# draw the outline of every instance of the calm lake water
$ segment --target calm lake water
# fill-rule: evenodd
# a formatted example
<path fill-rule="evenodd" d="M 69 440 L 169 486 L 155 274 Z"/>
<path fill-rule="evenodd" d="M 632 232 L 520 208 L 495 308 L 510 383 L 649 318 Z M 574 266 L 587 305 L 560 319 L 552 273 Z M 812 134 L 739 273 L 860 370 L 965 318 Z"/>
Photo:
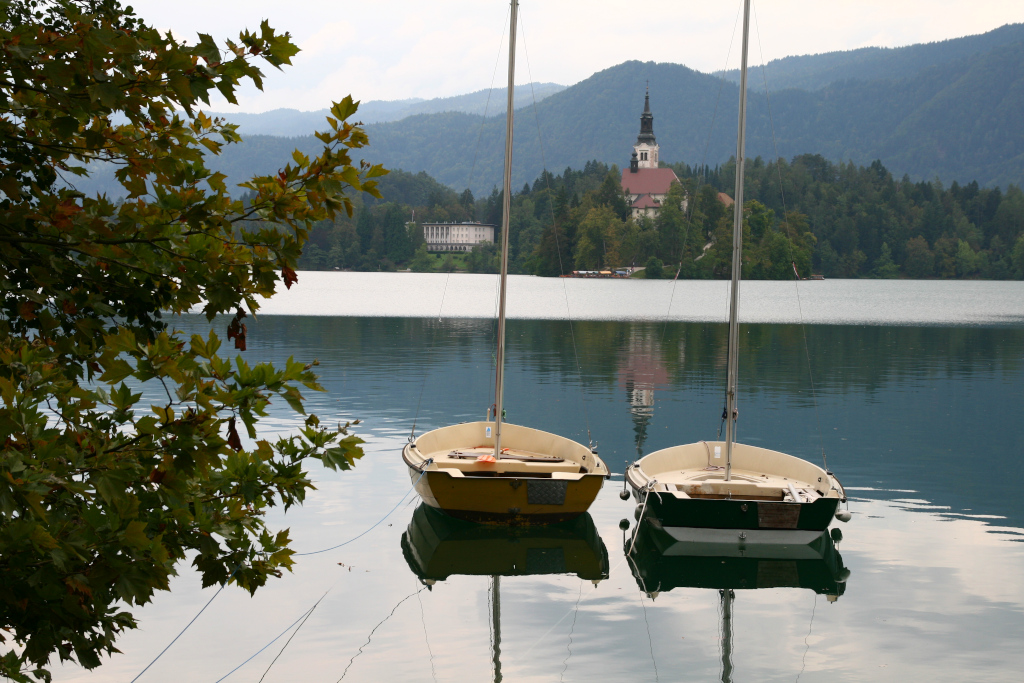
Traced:
<path fill-rule="evenodd" d="M 270 302 L 249 329 L 248 360 L 319 359 L 325 393 L 308 396 L 310 410 L 329 420 L 359 419 L 367 454 L 351 473 L 312 472 L 318 488 L 303 507 L 272 519 L 290 530 L 298 553 L 341 544 L 396 511 L 361 539 L 330 552 L 300 557 L 295 571 L 254 596 L 229 586 L 139 681 L 219 681 L 322 601 L 270 668 L 293 629 L 225 680 L 306 681 L 622 681 L 719 680 L 750 681 L 1019 681 L 1024 670 L 1024 512 L 1019 484 L 1024 476 L 1024 287 L 1021 283 L 857 282 L 799 283 L 802 327 L 793 283 L 750 283 L 744 290 L 744 325 L 741 337 L 740 439 L 821 462 L 821 449 L 853 498 L 831 564 L 787 558 L 774 561 L 664 557 L 641 536 L 635 565 L 623 552 L 635 528 L 632 503 L 620 501 L 621 476 L 607 482 L 587 519 L 552 534 L 490 533 L 445 524 L 419 508 L 398 452 L 411 432 L 482 417 L 491 400 L 494 324 L 485 317 L 493 310 L 494 277 L 302 273 L 299 287 Z M 725 369 L 724 285 L 709 283 L 568 281 L 515 278 L 511 304 L 521 319 L 509 323 L 507 419 L 587 442 L 588 433 L 616 474 L 641 453 L 718 434 Z M 181 576 L 140 615 L 141 628 L 120 638 L 121 651 L 95 672 L 56 667 L 56 681 L 132 681 L 215 593 L 184 566 Z M 291 432 L 299 422 L 284 406 L 276 406 L 262 426 L 266 434 Z M 732 588 L 731 635 L 723 639 L 721 587 Z M 533 317 L 515 295 L 546 296 Z M 196 316 L 179 322 L 189 332 L 210 328 Z M 567 295 L 577 323 L 564 322 Z"/>

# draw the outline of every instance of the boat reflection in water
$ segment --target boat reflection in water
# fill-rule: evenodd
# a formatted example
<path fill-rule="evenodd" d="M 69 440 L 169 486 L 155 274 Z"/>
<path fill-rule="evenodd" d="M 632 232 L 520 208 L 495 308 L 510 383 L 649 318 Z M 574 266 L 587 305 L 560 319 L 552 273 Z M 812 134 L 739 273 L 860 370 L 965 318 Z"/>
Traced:
<path fill-rule="evenodd" d="M 560 574 L 571 574 L 595 584 L 609 577 L 609 559 L 607 550 L 589 514 L 584 513 L 570 521 L 544 526 L 507 526 L 479 525 L 451 517 L 426 504 L 419 504 L 401 541 L 404 556 L 412 572 L 428 587 L 453 575 L 488 576 L 492 579 L 489 594 L 491 613 L 491 653 L 494 683 L 502 682 L 500 654 L 501 636 L 500 577 Z"/>
<path fill-rule="evenodd" d="M 402 538 L 403 554 L 411 569 L 421 581 L 428 585 L 447 579 L 450 575 L 510 576 L 557 574 L 574 574 L 584 580 L 598 581 L 608 578 L 609 569 L 608 552 L 588 512 L 568 522 L 544 526 L 506 526 L 478 525 L 453 518 L 423 503 L 415 511 L 409 526 Z"/>
<path fill-rule="evenodd" d="M 680 542 L 645 518 L 638 524 L 633 536 L 625 541 L 625 551 L 638 586 L 652 601 L 661 593 L 684 587 L 718 589 L 721 602 L 722 682 L 732 682 L 732 613 L 736 590 L 772 588 L 804 588 L 827 596 L 828 602 L 834 602 L 844 593 L 850 572 L 844 565 L 832 536 L 826 532 L 809 544 L 747 546 L 734 541 Z M 722 530 L 732 540 L 736 532 Z M 833 530 L 836 539 L 841 541 L 841 531 Z"/>

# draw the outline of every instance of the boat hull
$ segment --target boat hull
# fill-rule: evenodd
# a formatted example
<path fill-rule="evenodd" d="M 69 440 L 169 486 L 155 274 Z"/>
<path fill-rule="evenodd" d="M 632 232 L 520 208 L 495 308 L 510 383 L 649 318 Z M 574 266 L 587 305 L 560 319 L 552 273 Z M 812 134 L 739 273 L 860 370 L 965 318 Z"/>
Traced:
<path fill-rule="evenodd" d="M 812 503 L 767 502 L 747 500 L 697 499 L 682 499 L 666 495 L 650 495 L 645 516 L 649 515 L 658 521 L 665 530 L 677 540 L 697 540 L 701 530 L 733 530 L 747 532 L 746 538 L 753 542 L 755 536 L 765 542 L 791 542 L 799 534 L 807 537 L 808 544 L 829 527 L 839 504 L 838 498 L 820 498 Z M 710 539 L 727 539 L 721 534 L 704 534 Z"/>
<path fill-rule="evenodd" d="M 519 477 L 457 477 L 443 471 L 426 471 L 422 476 L 419 470 L 409 467 L 409 475 L 424 503 L 457 519 L 486 524 L 519 525 L 551 524 L 571 520 L 586 512 L 597 496 L 606 477 L 596 474 L 586 475 L 575 481 L 532 480 Z M 542 504 L 530 502 L 531 497 L 536 500 L 548 492 L 536 492 L 539 487 L 555 488 L 554 484 L 564 491 L 561 503 Z M 562 491 L 554 491 L 550 498 L 557 499 Z"/>

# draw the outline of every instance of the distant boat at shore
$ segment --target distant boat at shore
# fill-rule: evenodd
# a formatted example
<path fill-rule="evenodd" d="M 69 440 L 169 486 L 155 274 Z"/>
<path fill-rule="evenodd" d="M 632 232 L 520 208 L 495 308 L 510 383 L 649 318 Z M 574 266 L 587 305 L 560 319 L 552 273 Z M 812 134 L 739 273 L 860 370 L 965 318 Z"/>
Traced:
<path fill-rule="evenodd" d="M 562 275 L 559 277 L 590 278 L 628 278 L 637 269 L 629 268 L 624 269 L 608 270 L 582 270 L 572 271 L 571 273 Z"/>

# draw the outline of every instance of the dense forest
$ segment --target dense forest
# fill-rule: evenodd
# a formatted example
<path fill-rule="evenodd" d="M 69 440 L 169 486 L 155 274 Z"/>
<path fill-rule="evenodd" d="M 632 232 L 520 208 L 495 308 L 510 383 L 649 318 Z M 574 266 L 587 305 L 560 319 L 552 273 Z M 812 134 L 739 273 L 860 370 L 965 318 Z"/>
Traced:
<path fill-rule="evenodd" d="M 786 279 L 820 273 L 827 277 L 1024 279 L 1024 192 L 1013 184 L 1005 190 L 982 188 L 975 181 L 966 185 L 896 179 L 878 160 L 865 167 L 849 163 L 835 164 L 818 155 L 804 155 L 776 163 L 756 158 L 747 165 L 744 234 L 744 277 L 754 279 Z M 510 272 L 554 276 L 572 271 L 643 266 L 646 277 L 728 278 L 729 274 L 732 212 L 719 199 L 719 193 L 732 194 L 735 162 L 711 168 L 672 166 L 682 182 L 674 185 L 657 218 L 631 219 L 616 167 L 591 160 L 580 170 L 566 169 L 560 176 L 546 172 L 513 195 L 510 237 Z M 476 220 L 497 225 L 501 223 L 501 193 L 496 189 L 479 200 L 468 190 L 458 193 L 427 175 L 394 171 L 380 182 L 383 200 L 363 200 L 353 217 L 318 224 L 299 265 L 306 269 L 498 271 L 497 246 L 485 245 L 464 256 L 428 254 L 420 226 L 423 222 Z"/>

